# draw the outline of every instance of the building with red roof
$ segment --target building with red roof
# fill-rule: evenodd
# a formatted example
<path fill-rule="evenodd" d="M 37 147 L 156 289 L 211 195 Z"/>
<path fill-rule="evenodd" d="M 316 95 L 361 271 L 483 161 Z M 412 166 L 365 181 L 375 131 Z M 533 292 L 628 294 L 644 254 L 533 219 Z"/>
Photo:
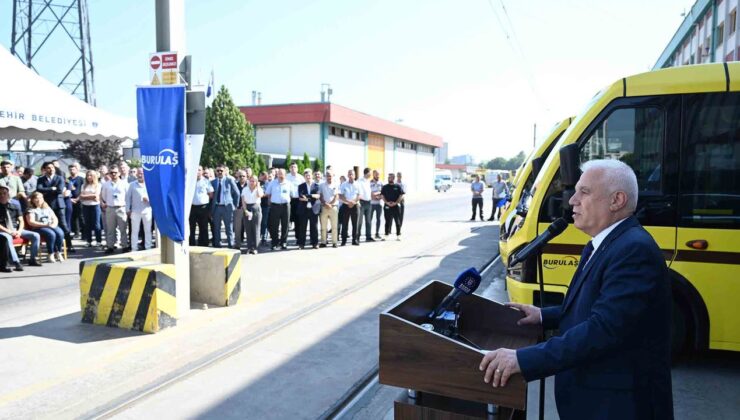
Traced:
<path fill-rule="evenodd" d="M 281 165 L 289 151 L 294 159 L 300 159 L 305 152 L 312 159 L 321 158 L 325 165 L 331 165 L 335 173 L 342 174 L 356 166 L 361 170 L 367 167 L 379 170 L 383 178 L 390 172 L 403 172 L 403 181 L 409 191 L 432 190 L 435 166 L 434 150 L 443 144 L 441 137 L 424 131 L 409 127 L 329 102 L 243 106 L 239 109 L 255 128 L 256 152 L 272 157 L 275 165 Z"/>

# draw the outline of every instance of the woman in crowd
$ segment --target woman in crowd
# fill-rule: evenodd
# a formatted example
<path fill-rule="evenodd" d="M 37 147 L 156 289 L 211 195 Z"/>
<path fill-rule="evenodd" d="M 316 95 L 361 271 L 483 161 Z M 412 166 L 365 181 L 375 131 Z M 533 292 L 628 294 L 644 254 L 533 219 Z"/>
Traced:
<path fill-rule="evenodd" d="M 43 195 L 39 192 L 34 192 L 30 197 L 28 210 L 26 216 L 26 222 L 30 229 L 38 232 L 46 242 L 49 262 L 64 261 L 62 253 L 63 243 L 65 234 L 62 229 L 58 226 L 59 222 L 53 211 L 44 200 Z"/>
<path fill-rule="evenodd" d="M 248 178 L 248 185 L 242 190 L 241 197 L 243 205 L 242 207 L 245 214 L 246 221 L 247 243 L 247 252 L 250 254 L 257 254 L 257 248 L 262 216 L 261 211 L 261 198 L 265 195 L 256 177 L 253 175 Z"/>
<path fill-rule="evenodd" d="M 100 199 L 101 185 L 99 182 L 99 177 L 97 172 L 89 169 L 86 173 L 85 181 L 81 188 L 80 196 L 79 196 L 82 207 L 84 225 L 83 226 L 82 237 L 87 243 L 88 248 L 92 246 L 92 233 L 95 232 L 95 239 L 98 246 L 102 246 L 101 233 L 101 216 Z"/>

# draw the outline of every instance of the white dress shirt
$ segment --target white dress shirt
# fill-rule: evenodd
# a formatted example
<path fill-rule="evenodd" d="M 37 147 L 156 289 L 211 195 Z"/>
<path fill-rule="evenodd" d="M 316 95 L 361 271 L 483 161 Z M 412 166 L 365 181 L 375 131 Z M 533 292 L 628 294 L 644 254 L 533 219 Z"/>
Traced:
<path fill-rule="evenodd" d="M 287 175 L 286 178 L 281 184 L 277 179 L 270 183 L 266 190 L 266 194 L 270 196 L 270 202 L 276 204 L 284 204 L 289 203 L 292 195 L 293 186 L 291 182 L 287 181 Z"/>
<path fill-rule="evenodd" d="M 151 211 L 151 208 L 145 183 L 139 184 L 138 181 L 130 183 L 127 191 L 126 200 L 127 211 L 135 213 L 141 213 L 146 210 Z M 147 201 L 143 201 L 146 196 Z"/>
<path fill-rule="evenodd" d="M 262 189 L 258 184 L 253 191 L 247 186 L 243 189 L 241 195 L 243 202 L 250 205 L 256 204 L 260 204 L 260 197 L 263 193 Z"/>
<path fill-rule="evenodd" d="M 122 207 L 126 205 L 126 197 L 129 185 L 126 181 L 120 179 L 116 182 L 110 181 L 106 181 L 101 188 L 101 199 L 107 206 Z"/>
<path fill-rule="evenodd" d="M 596 252 L 601 244 L 611 231 L 612 231 L 622 222 L 627 219 L 625 218 L 614 223 L 600 232 L 592 238 L 591 243 L 594 248 L 591 254 L 592 257 Z M 591 258 L 589 258 L 584 266 L 587 265 Z"/>
<path fill-rule="evenodd" d="M 289 173 L 285 177 L 286 180 L 291 183 L 293 187 L 290 194 L 290 198 L 298 198 L 298 186 L 304 183 L 306 178 L 299 174 L 293 175 Z"/>
<path fill-rule="evenodd" d="M 372 198 L 372 193 L 370 184 L 369 180 L 363 177 L 359 180 L 355 181 L 356 186 L 359 192 L 360 199 L 364 201 L 370 201 Z"/>
<path fill-rule="evenodd" d="M 356 201 L 359 196 L 359 190 L 356 182 L 351 182 L 347 181 L 341 185 L 339 193 L 344 196 L 344 199 L 348 201 Z"/>
<path fill-rule="evenodd" d="M 214 192 L 213 187 L 211 183 L 207 178 L 204 177 L 199 180 L 196 180 L 195 191 L 192 202 L 192 205 L 204 205 L 209 203 L 209 195 L 207 194 Z"/>

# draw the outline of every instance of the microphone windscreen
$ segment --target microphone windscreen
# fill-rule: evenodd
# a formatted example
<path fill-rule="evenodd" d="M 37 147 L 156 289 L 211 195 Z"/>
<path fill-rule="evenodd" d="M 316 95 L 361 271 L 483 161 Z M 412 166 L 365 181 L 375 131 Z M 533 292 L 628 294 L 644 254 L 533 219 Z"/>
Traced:
<path fill-rule="evenodd" d="M 481 282 L 481 276 L 477 270 L 473 266 L 459 274 L 454 284 L 455 289 L 457 289 L 468 295 L 473 293 L 477 289 Z"/>
<path fill-rule="evenodd" d="M 548 229 L 553 236 L 554 237 L 562 233 L 568 226 L 568 222 L 563 218 L 557 218 L 548 228 Z"/>

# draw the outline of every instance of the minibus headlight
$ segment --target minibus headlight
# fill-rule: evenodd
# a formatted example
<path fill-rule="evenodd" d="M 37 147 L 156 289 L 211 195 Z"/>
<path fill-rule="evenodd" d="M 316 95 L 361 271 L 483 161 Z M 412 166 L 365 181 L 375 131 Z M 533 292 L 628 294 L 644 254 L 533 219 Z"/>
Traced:
<path fill-rule="evenodd" d="M 509 277 L 516 281 L 527 283 L 536 283 L 537 279 L 536 274 L 536 257 L 534 256 L 513 266 L 507 263 L 507 273 Z M 510 255 L 510 258 L 517 253 L 515 252 Z"/>

